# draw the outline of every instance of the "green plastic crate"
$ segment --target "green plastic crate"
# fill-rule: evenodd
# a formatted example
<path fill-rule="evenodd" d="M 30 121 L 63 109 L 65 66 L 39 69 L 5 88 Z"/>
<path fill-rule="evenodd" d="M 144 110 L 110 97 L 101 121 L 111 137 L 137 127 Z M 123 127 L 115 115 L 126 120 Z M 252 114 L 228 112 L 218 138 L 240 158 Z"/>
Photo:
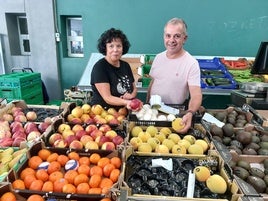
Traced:
<path fill-rule="evenodd" d="M 151 65 L 156 55 L 154 54 L 146 54 L 145 57 L 144 61 L 145 59 L 145 65 Z"/>
<path fill-rule="evenodd" d="M 147 74 L 148 75 L 150 71 L 151 67 L 151 65 L 143 65 L 142 68 L 142 74 L 143 76 Z"/>
<path fill-rule="evenodd" d="M 142 87 L 148 87 L 150 83 L 151 79 L 152 78 L 146 77 L 142 77 Z"/>
<path fill-rule="evenodd" d="M 21 73 L 16 73 L 6 74 L 0 75 L 0 88 L 16 88 L 23 87 L 35 84 L 38 81 L 42 82 L 41 81 L 41 74 L 39 73 L 35 73 L 19 72 Z"/>

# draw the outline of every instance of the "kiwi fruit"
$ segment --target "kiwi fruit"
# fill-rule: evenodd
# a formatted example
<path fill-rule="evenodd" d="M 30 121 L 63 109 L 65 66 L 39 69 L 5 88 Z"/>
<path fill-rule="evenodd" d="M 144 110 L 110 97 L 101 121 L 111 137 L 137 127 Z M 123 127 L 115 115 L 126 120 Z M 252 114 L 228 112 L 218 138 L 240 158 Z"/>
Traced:
<path fill-rule="evenodd" d="M 232 140 L 232 138 L 230 137 L 225 137 L 227 136 L 223 137 L 222 142 L 224 145 L 229 146 Z"/>
<path fill-rule="evenodd" d="M 265 174 L 264 173 L 261 169 L 255 167 L 251 167 L 249 171 L 250 175 L 259 177 L 260 178 L 264 178 Z"/>
<path fill-rule="evenodd" d="M 259 193 L 264 193 L 266 190 L 266 185 L 264 180 L 256 176 L 248 176 L 246 181 L 251 185 L 253 186 L 255 190 Z"/>
<path fill-rule="evenodd" d="M 244 168 L 243 167 L 235 166 L 233 169 L 233 173 L 240 178 L 244 180 L 246 180 L 250 175 L 248 171 Z"/>
<path fill-rule="evenodd" d="M 215 118 L 216 118 L 220 121 L 225 122 L 226 120 L 227 113 L 225 111 L 223 112 L 219 112 L 215 114 Z"/>
<path fill-rule="evenodd" d="M 241 131 L 236 134 L 236 138 L 240 143 L 244 145 L 249 145 L 247 144 L 251 143 L 252 139 L 252 134 L 249 132 L 245 131 Z"/>

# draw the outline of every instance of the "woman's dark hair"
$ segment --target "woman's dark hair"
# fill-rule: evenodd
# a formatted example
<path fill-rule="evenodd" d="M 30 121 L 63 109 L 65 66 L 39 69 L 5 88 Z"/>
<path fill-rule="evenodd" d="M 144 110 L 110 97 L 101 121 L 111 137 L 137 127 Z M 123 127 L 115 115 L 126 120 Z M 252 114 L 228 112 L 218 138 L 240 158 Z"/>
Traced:
<path fill-rule="evenodd" d="M 111 28 L 103 33 L 98 40 L 98 44 L 97 47 L 100 53 L 103 53 L 101 54 L 106 55 L 106 44 L 112 42 L 114 38 L 115 39 L 121 39 L 123 48 L 123 55 L 127 53 L 130 47 L 130 44 L 125 34 L 120 30 L 113 28 Z"/>

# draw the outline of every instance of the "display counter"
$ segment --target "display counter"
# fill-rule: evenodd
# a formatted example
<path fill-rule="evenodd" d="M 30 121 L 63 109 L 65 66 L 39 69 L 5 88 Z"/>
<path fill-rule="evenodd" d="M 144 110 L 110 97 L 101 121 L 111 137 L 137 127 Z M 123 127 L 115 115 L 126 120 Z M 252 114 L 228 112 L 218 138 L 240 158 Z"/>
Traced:
<path fill-rule="evenodd" d="M 221 109 L 225 108 L 229 105 L 232 104 L 231 95 L 232 89 L 212 89 L 202 88 L 203 99 L 203 103 L 202 104 L 205 108 L 214 109 Z M 92 53 L 82 76 L 77 86 L 79 90 L 88 91 L 92 90 L 91 89 L 90 82 L 90 77 L 92 69 L 94 65 L 97 61 L 103 57 L 103 55 L 99 53 Z M 136 82 L 139 78 L 141 74 L 141 72 L 139 72 L 139 67 L 142 66 L 140 59 L 143 55 L 144 54 L 126 54 L 121 58 L 127 61 L 130 65 L 134 74 L 134 75 Z M 144 102 L 146 101 L 147 89 L 147 87 L 139 87 L 138 85 L 138 98 L 139 98 Z M 200 59 L 212 59 L 216 56 L 195 56 L 195 58 Z M 239 57 L 224 57 L 227 59 L 236 59 Z"/>

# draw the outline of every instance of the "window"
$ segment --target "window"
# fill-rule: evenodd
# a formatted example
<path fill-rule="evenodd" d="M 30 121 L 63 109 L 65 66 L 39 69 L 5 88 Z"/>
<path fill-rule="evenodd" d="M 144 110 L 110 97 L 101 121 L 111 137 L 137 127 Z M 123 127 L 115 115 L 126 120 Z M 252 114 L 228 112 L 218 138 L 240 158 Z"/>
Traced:
<path fill-rule="evenodd" d="M 67 37 L 67 42 L 68 56 L 71 57 L 82 57 L 84 56 L 83 49 L 83 41 L 82 22 L 82 18 L 80 17 L 67 17 L 66 19 Z"/>
<path fill-rule="evenodd" d="M 18 16 L 17 19 L 18 31 L 19 35 L 19 39 L 21 54 L 24 55 L 29 55 L 31 54 L 30 47 L 30 43 L 28 29 L 27 20 L 26 16 Z"/>

